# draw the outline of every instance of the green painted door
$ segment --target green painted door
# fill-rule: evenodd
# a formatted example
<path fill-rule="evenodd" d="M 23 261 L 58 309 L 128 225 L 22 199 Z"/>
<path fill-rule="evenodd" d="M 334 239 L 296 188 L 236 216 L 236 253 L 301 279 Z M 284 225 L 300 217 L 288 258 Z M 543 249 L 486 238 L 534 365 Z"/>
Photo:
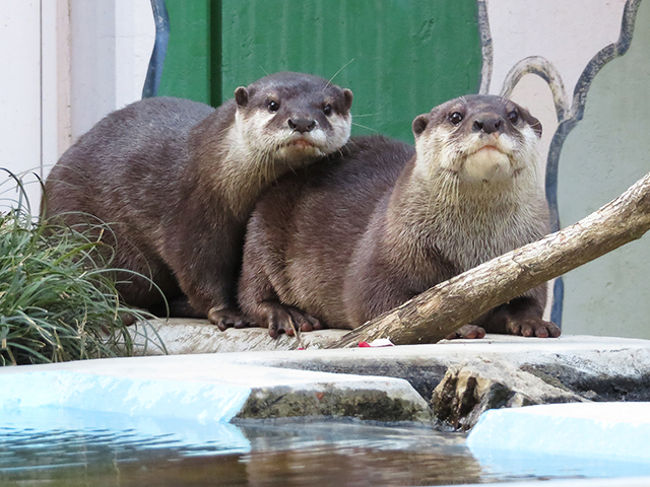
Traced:
<path fill-rule="evenodd" d="M 171 33 L 159 94 L 185 97 L 216 105 L 229 98 L 237 86 L 247 84 L 269 73 L 286 70 L 310 72 L 352 89 L 355 94 L 353 109 L 354 134 L 383 133 L 412 143 L 411 122 L 415 116 L 450 98 L 478 91 L 481 58 L 476 0 L 220 0 L 167 0 Z"/>

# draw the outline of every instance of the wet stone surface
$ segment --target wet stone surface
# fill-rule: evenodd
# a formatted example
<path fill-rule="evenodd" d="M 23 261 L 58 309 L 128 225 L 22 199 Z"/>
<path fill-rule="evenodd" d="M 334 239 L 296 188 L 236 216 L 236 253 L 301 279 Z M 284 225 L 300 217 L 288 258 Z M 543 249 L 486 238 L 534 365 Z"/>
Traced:
<path fill-rule="evenodd" d="M 367 375 L 405 379 L 428 406 L 426 413 L 409 398 L 406 402 L 360 388 L 352 395 L 341 396 L 303 391 L 255 390 L 239 417 L 286 417 L 300 415 L 351 416 L 370 419 L 427 421 L 430 413 L 436 426 L 464 430 L 471 428 L 485 409 L 561 402 L 650 400 L 650 341 L 607 337 L 564 336 L 554 340 L 491 335 L 482 340 L 458 340 L 429 345 L 328 350 L 323 349 L 345 335 L 346 330 L 327 330 L 303 334 L 300 343 L 293 337 L 282 336 L 277 340 L 272 340 L 264 329 L 229 330 L 222 332 L 200 320 L 172 320 L 155 325 L 170 353 L 214 353 L 233 364 L 245 364 L 343 374 Z"/>

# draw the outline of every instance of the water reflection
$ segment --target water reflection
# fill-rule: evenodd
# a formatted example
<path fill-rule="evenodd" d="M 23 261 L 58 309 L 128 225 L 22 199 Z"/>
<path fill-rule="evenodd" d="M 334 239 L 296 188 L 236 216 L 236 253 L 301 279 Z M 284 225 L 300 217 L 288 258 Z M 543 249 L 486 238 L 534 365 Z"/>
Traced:
<path fill-rule="evenodd" d="M 70 410 L 40 410 L 3 411 L 0 429 L 0 486 L 44 485 L 49 486 L 253 486 L 275 487 L 313 485 L 357 486 L 380 485 L 443 485 L 459 483 L 480 483 L 520 479 L 569 478 L 628 475 L 632 472 L 630 464 L 563 457 L 552 458 L 542 455 L 537 458 L 515 452 L 508 455 L 487 450 L 470 454 L 463 435 L 437 432 L 424 426 L 371 424 L 357 421 L 299 419 L 238 421 L 234 424 L 186 422 L 172 419 L 139 418 L 125 415 L 101 414 Z M 650 474 L 650 466 L 645 464 L 645 475 Z"/>
<path fill-rule="evenodd" d="M 237 426 L 228 424 L 195 425 L 173 420 L 149 420 L 121 415 L 102 414 L 90 419 L 81 411 L 58 411 L 56 415 L 25 410 L 4 418 L 0 433 L 0 484 L 5 485 L 150 485 L 163 486 L 206 485 L 290 486 L 306 484 L 360 486 L 374 483 L 398 485 L 412 484 L 431 485 L 461 481 L 470 482 L 479 481 L 481 474 L 480 467 L 466 449 L 463 436 L 438 434 L 426 427 L 373 425 L 350 421 L 276 420 L 238 422 Z"/>
<path fill-rule="evenodd" d="M 481 468 L 465 447 L 463 436 L 455 434 L 441 434 L 425 428 L 371 425 L 355 423 L 311 423 L 289 422 L 285 421 L 265 423 L 239 423 L 240 427 L 251 442 L 251 452 L 242 456 L 239 460 L 246 465 L 247 486 L 314 485 L 364 486 L 369 485 L 437 485 L 458 482 L 478 482 L 481 477 Z"/>

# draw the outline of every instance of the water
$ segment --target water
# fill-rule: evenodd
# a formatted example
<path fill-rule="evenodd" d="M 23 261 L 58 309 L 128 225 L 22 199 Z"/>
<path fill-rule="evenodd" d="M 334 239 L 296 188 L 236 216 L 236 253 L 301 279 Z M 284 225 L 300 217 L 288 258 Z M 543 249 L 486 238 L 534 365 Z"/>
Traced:
<path fill-rule="evenodd" d="M 182 486 L 205 485 L 234 486 L 298 486 L 437 485 L 514 480 L 594 476 L 596 466 L 602 469 L 603 461 L 558 459 L 544 471 L 531 467 L 524 457 L 513 462 L 482 464 L 466 448 L 464 435 L 453 433 L 439 433 L 425 427 L 405 424 L 388 425 L 336 420 L 248 420 L 230 424 L 216 423 L 199 425 L 195 422 L 161 419 L 146 419 L 116 414 L 94 414 L 90 421 L 88 413 L 71 410 L 48 411 L 23 409 L 3 416 L 0 432 L 0 486 Z"/>

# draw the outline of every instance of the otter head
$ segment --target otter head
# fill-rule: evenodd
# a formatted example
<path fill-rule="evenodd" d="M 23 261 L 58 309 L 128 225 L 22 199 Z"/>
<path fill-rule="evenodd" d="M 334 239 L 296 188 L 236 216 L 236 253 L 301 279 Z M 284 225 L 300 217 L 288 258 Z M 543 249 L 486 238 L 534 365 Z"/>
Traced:
<path fill-rule="evenodd" d="M 333 153 L 342 147 L 349 140 L 351 125 L 350 111 L 353 95 L 349 89 L 343 89 L 319 77 L 302 73 L 282 72 L 267 76 L 246 87 L 238 87 L 234 93 L 237 106 L 236 121 L 241 136 L 249 151 L 258 155 L 263 155 L 265 159 L 289 161 L 294 167 L 297 161 L 306 161 Z"/>
<path fill-rule="evenodd" d="M 485 184 L 512 181 L 524 170 L 534 177 L 537 170 L 537 144 L 542 132 L 541 123 L 524 108 L 505 98 L 489 95 L 470 95 L 451 100 L 434 108 L 428 113 L 416 117 L 412 126 L 416 141 L 417 159 L 416 166 L 419 170 L 451 177 L 470 184 Z"/>

